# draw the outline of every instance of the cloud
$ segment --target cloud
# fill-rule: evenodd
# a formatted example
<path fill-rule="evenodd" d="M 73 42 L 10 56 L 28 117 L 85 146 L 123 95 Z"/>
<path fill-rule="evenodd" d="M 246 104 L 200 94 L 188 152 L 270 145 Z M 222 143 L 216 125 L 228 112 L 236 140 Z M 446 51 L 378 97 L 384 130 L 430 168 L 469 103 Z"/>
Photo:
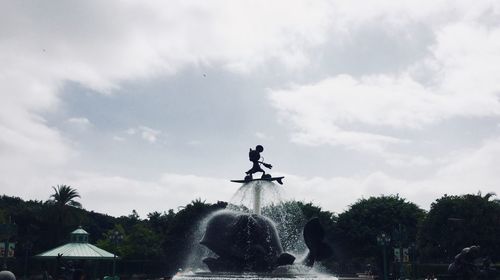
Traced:
<path fill-rule="evenodd" d="M 125 138 L 118 136 L 114 136 L 111 138 L 115 141 L 121 142 L 125 141 Z"/>
<path fill-rule="evenodd" d="M 279 171 L 274 172 L 285 176 L 283 191 L 284 198 L 316 203 L 325 209 L 339 213 L 347 209 L 349 205 L 364 197 L 397 194 L 425 209 L 429 209 L 431 203 L 446 193 L 450 195 L 458 194 L 496 191 L 500 176 L 497 170 L 500 157 L 500 138 L 491 138 L 477 148 L 458 151 L 439 168 L 434 176 L 418 180 L 407 180 L 377 170 L 366 175 L 322 177 L 298 176 Z M 146 180 L 123 176 L 68 170 L 66 174 L 47 174 L 30 182 L 21 189 L 17 188 L 14 193 L 34 199 L 47 199 L 50 193 L 50 186 L 64 182 L 76 188 L 82 196 L 81 201 L 85 208 L 115 216 L 126 215 L 134 208 L 144 217 L 148 212 L 165 211 L 185 205 L 195 199 L 200 198 L 206 202 L 229 201 L 237 191 L 237 186 L 226 179 L 188 174 L 163 173 L 158 177 Z M 32 191 L 34 186 L 47 186 L 42 190 Z"/>
<path fill-rule="evenodd" d="M 135 135 L 137 132 L 138 131 L 134 128 L 128 128 L 125 132 L 126 134 L 131 135 Z"/>
<path fill-rule="evenodd" d="M 412 143 L 400 131 L 424 129 L 430 125 L 458 116 L 469 117 L 498 116 L 499 53 L 498 2 L 414 1 L 341 2 L 321 1 L 260 1 L 245 2 L 215 1 L 208 3 L 180 1 L 138 3 L 118 1 L 85 1 L 77 2 L 55 1 L 41 5 L 12 1 L 3 4 L 0 14 L 0 60 L 2 64 L 0 71 L 0 166 L 4 172 L 0 182 L 5 193 L 46 199 L 48 191 L 42 187 L 67 182 L 81 188 L 90 209 L 122 214 L 138 201 L 141 212 L 186 204 L 197 194 L 224 199 L 229 187 L 218 193 L 218 179 L 170 174 L 161 179 L 146 181 L 126 177 L 95 173 L 92 164 L 79 165 L 79 146 L 72 143 L 63 132 L 49 123 L 47 115 L 64 111 L 65 84 L 69 82 L 94 91 L 90 94 L 119 95 L 125 83 L 176 74 L 187 67 L 214 68 L 248 77 L 272 65 L 279 65 L 281 69 L 296 73 L 298 85 L 287 87 L 274 84 L 270 96 L 283 121 L 291 124 L 293 142 L 311 145 L 340 145 L 364 151 L 386 152 L 387 147 Z M 371 53 L 367 45 L 355 45 L 358 30 L 369 27 L 399 41 L 402 37 L 414 40 L 414 24 L 432 31 L 432 45 L 422 45 L 424 58 L 403 67 L 403 71 L 389 72 L 376 67 L 361 75 L 347 71 L 338 55 L 329 60 L 321 55 L 330 52 L 330 47 Z M 364 186 L 363 192 L 345 193 L 340 189 L 333 195 L 346 200 L 332 200 L 336 207 L 361 194 L 395 190 L 384 185 L 411 186 L 405 191 L 411 192 L 413 184 L 392 177 L 383 172 L 374 171 L 367 177 L 310 178 L 296 179 L 298 198 L 327 199 L 331 185 Z M 465 182 L 488 175 L 491 185 L 497 178 L 472 167 L 482 165 L 469 156 L 458 161 L 464 164 L 440 170 L 441 182 L 452 182 L 453 175 L 468 168 L 475 170 Z M 144 126 L 131 128 L 126 133 L 156 144 L 164 134 L 159 129 Z M 315 75 L 320 80 L 313 83 L 302 72 L 321 68 L 318 63 L 338 65 L 337 71 Z M 78 116 L 67 123 L 85 126 L 92 123 Z M 413 165 L 427 165 L 429 159 L 416 157 Z M 180 185 L 188 190 L 180 196 L 171 193 Z M 409 162 L 406 157 L 399 157 L 391 164 L 400 165 Z M 348 60 L 358 68 L 364 68 L 365 61 Z M 299 186 L 311 186 L 311 193 L 300 192 Z M 435 189 L 414 188 L 419 191 L 435 194 Z M 280 77 L 288 82 L 286 73 L 275 73 Z M 110 197 L 116 197 L 111 206 L 106 200 Z M 89 158 L 86 162 L 99 161 L 103 158 Z M 392 57 L 393 50 L 381 49 Z M 480 158 L 494 148 L 485 149 Z M 113 140 L 122 141 L 121 134 Z M 377 38 L 367 42 L 382 41 Z"/>
<path fill-rule="evenodd" d="M 0 95 L 2 107 L 0 111 L 0 165 L 5 167 L 4 172 L 19 177 L 41 170 L 35 161 L 47 166 L 58 166 L 67 165 L 77 152 L 74 147 L 57 128 L 48 125 L 44 116 L 62 109 L 61 96 L 65 83 L 72 82 L 99 93 L 116 94 L 124 81 L 145 79 L 158 76 L 174 74 L 188 66 L 212 67 L 221 65 L 226 70 L 248 73 L 271 60 L 293 67 L 299 67 L 307 63 L 307 56 L 302 53 L 309 47 L 321 44 L 326 36 L 328 17 L 324 2 L 310 3 L 298 1 L 286 1 L 269 3 L 264 1 L 250 3 L 217 1 L 209 3 L 182 1 L 138 3 L 114 1 L 104 3 L 100 1 L 88 1 L 69 4 L 63 0 L 43 5 L 15 2 L 5 3 L 0 11 L 0 31 L 2 38 L 0 45 Z M 140 132 L 143 139 L 152 143 L 157 141 L 160 131 L 144 127 Z M 86 125 L 85 120 L 76 118 L 68 123 Z M 5 183 L 14 184 L 20 180 L 5 179 Z M 11 172 L 14 167 L 18 169 L 17 173 Z M 281 8 L 284 3 L 287 7 L 286 11 Z"/>
<path fill-rule="evenodd" d="M 272 137 L 269 136 L 265 133 L 259 131 L 255 133 L 256 138 L 263 140 L 268 140 L 272 138 Z"/>
<path fill-rule="evenodd" d="M 160 130 L 156 130 L 145 126 L 140 126 L 139 129 L 141 132 L 141 137 L 145 140 L 151 143 L 155 143 L 156 142 L 158 137 L 161 133 L 161 131 Z"/>
<path fill-rule="evenodd" d="M 125 132 L 126 134 L 131 135 L 140 135 L 141 138 L 146 141 L 150 143 L 155 143 L 158 139 L 159 136 L 162 132 L 159 130 L 154 129 L 146 126 L 139 126 L 135 128 L 128 128 Z"/>
<path fill-rule="evenodd" d="M 369 126 L 364 132 L 349 129 L 350 125 L 359 123 L 374 127 L 382 126 L 401 127 L 417 127 L 423 123 L 430 122 L 435 118 L 430 112 L 440 97 L 434 97 L 421 86 L 407 77 L 395 78 L 384 76 L 365 77 L 361 80 L 357 80 L 348 75 L 340 75 L 312 85 L 295 86 L 289 89 L 281 90 L 270 90 L 270 96 L 273 106 L 277 108 L 283 122 L 290 122 L 297 132 L 291 137 L 294 142 L 312 145 L 328 144 L 337 145 L 344 145 L 358 150 L 381 151 L 385 145 L 400 143 L 406 141 L 393 136 L 370 132 Z"/>
<path fill-rule="evenodd" d="M 61 169 L 73 159 L 75 158 L 76 154 L 71 148 L 70 141 L 67 139 L 56 130 L 47 127 L 46 122 L 37 115 L 15 106 L 10 98 L 7 97 L 2 99 L 2 108 L 0 111 L 0 167 L 3 171 L 0 181 L 2 188 L 2 192 L 19 195 L 30 195 L 36 188 L 36 183 L 39 178 L 44 176 L 49 177 L 57 170 Z"/>
<path fill-rule="evenodd" d="M 73 118 L 70 118 L 66 120 L 66 122 L 70 127 L 75 129 L 81 132 L 83 132 L 92 127 L 93 125 L 87 118 L 81 117 L 77 117 Z"/>
<path fill-rule="evenodd" d="M 394 167 L 401 167 L 405 168 L 420 167 L 430 166 L 436 162 L 436 160 L 430 159 L 423 156 L 411 156 L 391 154 L 387 159 L 386 162 L 390 165 Z"/>
<path fill-rule="evenodd" d="M 286 188 L 291 197 L 298 200 L 311 201 L 327 209 L 332 210 L 338 213 L 346 210 L 348 205 L 363 197 L 397 194 L 406 199 L 417 204 L 424 209 L 429 209 L 431 203 L 444 194 L 453 195 L 482 192 L 497 192 L 500 176 L 497 169 L 500 164 L 500 138 L 496 137 L 487 140 L 474 149 L 465 149 L 457 151 L 445 159 L 434 175 L 418 180 L 407 180 L 380 171 L 376 171 L 364 176 L 341 177 L 343 176 L 329 178 L 319 177 L 310 178 L 291 175 L 286 175 Z"/>
<path fill-rule="evenodd" d="M 193 140 L 190 140 L 186 143 L 190 146 L 194 147 L 198 147 L 202 145 L 203 143 L 202 141 L 195 139 L 191 139 Z"/>
<path fill-rule="evenodd" d="M 407 182 L 393 178 L 382 172 L 375 172 L 363 177 L 334 177 L 330 178 L 320 177 L 315 177 L 311 178 L 291 175 L 285 175 L 285 184 L 287 196 L 291 199 L 308 202 L 312 202 L 328 210 L 338 213 L 345 211 L 350 204 L 354 203 L 359 199 L 363 197 L 375 196 L 399 193 L 399 188 L 407 185 Z"/>
<path fill-rule="evenodd" d="M 83 117 L 78 117 L 80 118 L 70 118 L 66 121 L 69 123 L 73 124 L 86 126 L 91 125 L 91 123 L 88 119 Z"/>
<path fill-rule="evenodd" d="M 200 198 L 208 202 L 214 203 L 220 200 L 229 200 L 234 190 L 234 184 L 226 180 L 187 174 L 181 174 L 165 173 L 154 180 L 139 180 L 121 176 L 111 176 L 95 173 L 82 173 L 80 172 L 67 178 L 66 181 L 77 189 L 82 197 L 81 202 L 86 209 L 91 209 L 99 212 L 117 216 L 125 215 L 135 209 L 143 218 L 147 214 L 154 211 L 167 211 L 171 209 L 177 210 L 177 207 L 186 205 L 195 199 Z"/>
<path fill-rule="evenodd" d="M 448 190 L 452 192 L 455 188 L 460 190 L 462 186 L 467 186 L 468 190 L 472 191 L 477 190 L 493 191 L 499 189 L 500 179 L 500 175 L 497 169 L 500 164 L 500 137 L 495 137 L 484 141 L 477 149 L 469 149 L 458 152 L 449 160 L 449 164 L 438 171 L 436 176 L 443 186 L 447 186 Z"/>
<path fill-rule="evenodd" d="M 272 104 L 278 111 L 282 122 L 291 124 L 293 142 L 314 145 L 328 144 L 345 146 L 354 149 L 384 151 L 388 145 L 400 144 L 403 139 L 396 137 L 402 131 L 422 130 L 432 125 L 457 117 L 467 118 L 500 117 L 500 28 L 488 26 L 481 22 L 484 18 L 479 12 L 476 18 L 453 21 L 435 30 L 435 43 L 429 47 L 429 52 L 424 58 L 409 65 L 402 72 L 364 75 L 357 77 L 347 74 L 334 75 L 312 84 L 294 85 L 287 88 L 269 90 L 269 97 Z"/>

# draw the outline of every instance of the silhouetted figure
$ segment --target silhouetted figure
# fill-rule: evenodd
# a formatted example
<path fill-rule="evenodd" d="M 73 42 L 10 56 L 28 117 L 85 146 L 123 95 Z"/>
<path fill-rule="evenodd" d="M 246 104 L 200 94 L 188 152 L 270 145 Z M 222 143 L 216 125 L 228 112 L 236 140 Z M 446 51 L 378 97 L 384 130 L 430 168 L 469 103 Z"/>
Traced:
<path fill-rule="evenodd" d="M 260 153 L 264 151 L 264 150 L 263 146 L 259 145 L 257 145 L 254 151 L 250 147 L 249 154 L 249 159 L 253 164 L 252 168 L 246 172 L 247 176 L 246 179 L 252 179 L 252 176 L 254 173 L 261 172 L 263 173 L 262 177 L 266 176 L 266 172 L 262 169 L 260 165 L 262 164 L 265 168 L 271 169 L 273 165 L 265 163 L 262 161 L 260 161 L 261 157 Z"/>
<path fill-rule="evenodd" d="M 65 271 L 65 268 L 62 259 L 63 254 L 58 254 L 56 258 L 56 273 L 55 275 L 56 279 L 64 279 L 63 275 Z"/>
<path fill-rule="evenodd" d="M 458 279 L 462 279 L 466 280 L 475 278 L 479 273 L 479 268 L 475 265 L 474 261 L 479 257 L 479 253 L 480 247 L 478 246 L 471 246 L 463 249 L 460 253 L 455 256 L 454 262 L 450 264 L 448 268 L 448 272 L 453 275 Z"/>

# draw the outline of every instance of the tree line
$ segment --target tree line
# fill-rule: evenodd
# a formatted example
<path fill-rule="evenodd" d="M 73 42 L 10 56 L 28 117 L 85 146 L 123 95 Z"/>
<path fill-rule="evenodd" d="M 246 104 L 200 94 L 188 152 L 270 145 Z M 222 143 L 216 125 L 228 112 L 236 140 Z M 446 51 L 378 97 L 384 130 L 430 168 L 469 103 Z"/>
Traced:
<path fill-rule="evenodd" d="M 382 250 L 377 238 L 382 232 L 391 238 L 387 247 L 389 262 L 393 261 L 392 248 L 410 248 L 412 262 L 429 263 L 449 263 L 462 248 L 472 245 L 480 245 L 482 254 L 489 257 L 495 262 L 500 261 L 500 203 L 491 192 L 485 195 L 479 194 L 445 195 L 432 203 L 429 211 L 425 211 L 413 203 L 397 195 L 362 198 L 352 204 L 343 213 L 333 213 L 311 203 L 290 200 L 283 205 L 286 217 L 277 218 L 287 222 L 292 232 L 300 233 L 303 222 L 317 216 L 325 229 L 328 240 L 335 254 L 322 265 L 334 272 L 350 267 L 357 271 L 367 264 L 380 266 Z M 79 197 L 77 190 L 69 186 L 55 186 L 52 194 L 47 201 L 29 200 L 4 195 L 0 197 L 0 224 L 12 222 L 17 225 L 17 234 L 13 239 L 16 243 L 16 261 L 21 262 L 25 255 L 32 256 L 65 243 L 69 241 L 69 233 L 81 225 L 89 233 L 91 243 L 120 256 L 122 261 L 130 260 L 159 262 L 162 275 L 171 275 L 186 265 L 185 261 L 198 235 L 197 226 L 202 219 L 214 211 L 229 207 L 227 202 L 208 203 L 198 198 L 180 209 L 149 213 L 143 220 L 134 209 L 130 215 L 115 217 L 86 210 L 76 201 Z M 288 245 L 296 243 L 296 235 L 282 236 L 285 249 Z M 117 244 L 111 240 L 111 236 L 117 233 L 123 238 Z M 262 209 L 270 216 L 276 215 L 276 211 L 272 209 Z"/>

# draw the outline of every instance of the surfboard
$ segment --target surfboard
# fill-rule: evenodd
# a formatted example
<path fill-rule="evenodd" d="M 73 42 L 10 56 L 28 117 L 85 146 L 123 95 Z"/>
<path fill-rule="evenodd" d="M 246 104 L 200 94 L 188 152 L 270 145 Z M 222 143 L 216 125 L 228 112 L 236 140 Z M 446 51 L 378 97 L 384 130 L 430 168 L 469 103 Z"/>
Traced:
<path fill-rule="evenodd" d="M 231 182 L 238 183 L 246 183 L 254 181 L 271 181 L 269 182 L 275 181 L 282 185 L 283 184 L 282 179 L 285 177 L 283 176 L 279 176 L 281 177 L 276 177 L 262 178 L 250 179 L 244 180 L 246 179 L 240 180 L 231 180 Z"/>

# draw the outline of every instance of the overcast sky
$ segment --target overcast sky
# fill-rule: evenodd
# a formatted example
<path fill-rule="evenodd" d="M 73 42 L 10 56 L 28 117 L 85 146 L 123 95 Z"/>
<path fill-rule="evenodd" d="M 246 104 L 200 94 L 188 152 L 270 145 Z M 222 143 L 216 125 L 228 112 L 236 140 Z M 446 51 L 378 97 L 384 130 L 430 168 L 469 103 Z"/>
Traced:
<path fill-rule="evenodd" d="M 239 186 L 228 180 L 242 178 L 251 165 L 247 154 L 250 147 L 263 144 L 265 161 L 273 163 L 272 175 L 286 175 L 284 189 L 288 197 L 315 203 L 328 210 L 340 212 L 360 198 L 383 194 L 397 194 L 427 209 L 435 199 L 445 194 L 500 192 L 500 1 L 289 1 L 66 1 L 7 1 L 0 1 L 0 193 L 31 199 L 47 200 L 52 192 L 51 186 L 67 184 L 76 188 L 86 209 L 116 215 L 128 215 L 134 208 L 144 217 L 148 212 L 175 209 L 197 198 L 212 202 L 230 199 Z"/>

